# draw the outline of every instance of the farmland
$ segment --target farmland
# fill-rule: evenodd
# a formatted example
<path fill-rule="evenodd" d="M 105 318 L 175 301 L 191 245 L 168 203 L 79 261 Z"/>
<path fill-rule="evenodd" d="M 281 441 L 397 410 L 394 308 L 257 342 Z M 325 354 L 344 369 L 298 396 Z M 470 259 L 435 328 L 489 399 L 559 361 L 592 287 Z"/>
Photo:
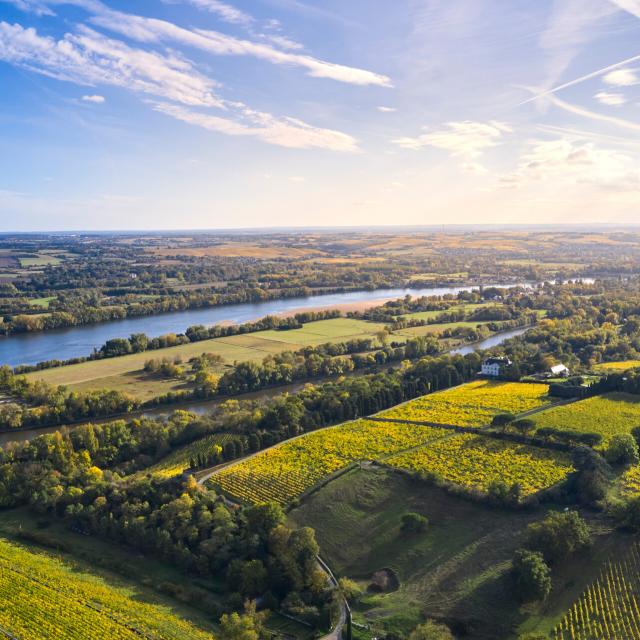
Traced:
<path fill-rule="evenodd" d="M 542 384 L 510 383 L 487 381 L 477 381 L 425 396 L 380 413 L 380 417 L 412 421 L 419 421 L 460 426 L 480 426 L 488 424 L 494 416 L 500 413 L 509 413 L 518 414 L 538 408 L 551 403 L 551 399 L 547 397 L 548 387 Z"/>
<path fill-rule="evenodd" d="M 191 459 L 195 459 L 200 455 L 207 457 L 217 445 L 221 447 L 226 443 L 238 437 L 230 434 L 214 434 L 200 439 L 192 443 L 183 446 L 175 450 L 155 464 L 137 473 L 137 477 L 149 475 L 157 478 L 166 479 L 177 476 L 190 467 Z"/>
<path fill-rule="evenodd" d="M 582 432 L 591 432 L 600 434 L 603 438 L 602 447 L 606 446 L 612 436 L 619 433 L 629 433 L 632 429 L 640 424 L 640 398 L 635 395 L 620 393 L 611 393 L 602 396 L 598 396 L 559 407 L 553 408 L 536 415 L 534 419 L 537 427 L 553 427 L 559 429 L 570 429 Z"/>
<path fill-rule="evenodd" d="M 469 434 L 459 434 L 386 459 L 386 464 L 396 468 L 405 469 L 416 472 L 433 474 L 447 481 L 471 490 L 486 492 L 493 482 L 503 482 L 508 485 L 517 483 L 521 488 L 522 497 L 539 492 L 563 480 L 572 469 L 568 456 L 530 446 L 514 444 L 486 437 Z"/>
<path fill-rule="evenodd" d="M 186 361 L 203 353 L 209 353 L 221 356 L 227 366 L 236 362 L 259 361 L 272 354 L 330 342 L 339 342 L 360 338 L 371 338 L 382 328 L 382 324 L 347 318 L 336 318 L 305 324 L 302 328 L 288 331 L 264 331 L 195 342 L 163 349 L 80 363 L 31 373 L 26 376 L 31 380 L 39 379 L 54 385 L 66 385 L 79 390 L 89 390 L 107 388 L 125 391 L 138 398 L 144 400 L 181 388 L 185 383 L 175 379 L 168 380 L 148 375 L 143 372 L 144 363 L 150 359 L 172 359 L 179 358 Z"/>
<path fill-rule="evenodd" d="M 640 637 L 640 550 L 637 544 L 632 545 L 627 554 L 607 562 L 598 577 L 574 604 L 554 630 L 553 635 L 554 640 L 616 640 L 636 638 Z"/>
<path fill-rule="evenodd" d="M 257 503 L 272 500 L 284 505 L 298 497 L 326 477 L 358 460 L 374 460 L 396 452 L 417 446 L 446 435 L 444 430 L 405 424 L 382 423 L 360 420 L 306 435 L 269 449 L 239 463 L 227 467 L 211 478 L 211 483 L 233 496 L 249 503 Z"/>
<path fill-rule="evenodd" d="M 603 363 L 599 364 L 594 367 L 596 371 L 608 373 L 620 373 L 631 369 L 640 368 L 640 360 L 625 360 L 623 361 L 619 361 Z"/>
<path fill-rule="evenodd" d="M 127 640 L 141 637 L 171 639 L 191 638 L 204 640 L 213 638 L 212 634 L 179 617 L 165 604 L 145 602 L 147 593 L 142 600 L 131 586 L 107 583 L 104 578 L 96 576 L 46 553 L 35 553 L 0 538 L 0 628 L 22 640 L 39 640 L 46 638 L 64 640 L 91 638 L 110 640 Z"/>

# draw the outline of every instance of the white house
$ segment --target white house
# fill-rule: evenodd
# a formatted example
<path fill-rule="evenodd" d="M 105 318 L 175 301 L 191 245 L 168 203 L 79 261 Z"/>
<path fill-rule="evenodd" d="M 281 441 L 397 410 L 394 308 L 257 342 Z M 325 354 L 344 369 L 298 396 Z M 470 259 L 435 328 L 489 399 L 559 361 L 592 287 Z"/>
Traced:
<path fill-rule="evenodd" d="M 570 373 L 569 369 L 563 364 L 558 364 L 550 368 L 550 372 L 552 376 L 557 377 L 569 377 Z"/>
<path fill-rule="evenodd" d="M 493 377 L 497 377 L 501 375 L 505 367 L 511 365 L 511 361 L 506 357 L 490 357 L 483 361 L 481 368 L 481 374 Z"/>

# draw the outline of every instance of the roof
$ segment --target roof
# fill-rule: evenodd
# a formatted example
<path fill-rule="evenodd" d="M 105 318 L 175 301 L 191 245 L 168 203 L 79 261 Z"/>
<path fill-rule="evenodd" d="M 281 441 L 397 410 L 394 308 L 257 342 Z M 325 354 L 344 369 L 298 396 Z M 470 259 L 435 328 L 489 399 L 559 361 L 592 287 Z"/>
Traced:
<path fill-rule="evenodd" d="M 563 364 L 560 364 L 553 366 L 549 370 L 553 373 L 560 373 L 568 370 L 568 368 Z"/>
<path fill-rule="evenodd" d="M 511 364 L 509 358 L 505 357 L 489 357 L 482 362 L 483 366 L 488 365 L 507 365 Z"/>

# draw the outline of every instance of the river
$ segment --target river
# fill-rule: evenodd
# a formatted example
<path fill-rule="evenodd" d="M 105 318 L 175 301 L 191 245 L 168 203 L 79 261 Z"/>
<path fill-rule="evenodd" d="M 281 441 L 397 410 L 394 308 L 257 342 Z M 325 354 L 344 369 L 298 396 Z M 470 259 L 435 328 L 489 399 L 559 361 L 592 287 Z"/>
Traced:
<path fill-rule="evenodd" d="M 464 355 L 471 352 L 490 348 L 496 346 L 509 339 L 522 334 L 531 327 L 521 327 L 493 335 L 481 341 L 451 350 L 447 353 Z M 209 412 L 215 404 L 227 398 L 216 400 L 188 403 L 184 405 L 171 405 L 146 411 L 143 415 L 147 417 L 160 418 L 167 417 L 174 411 L 178 409 L 189 411 L 198 415 L 203 415 Z M 15 432 L 0 433 L 0 448 L 12 441 L 22 441 L 34 438 L 41 434 L 50 433 L 60 430 L 60 426 L 46 427 Z M 264 397 L 277 395 L 285 391 L 292 393 L 304 386 L 305 382 L 297 382 L 285 387 L 279 387 L 243 395 L 241 399 L 248 399 L 260 396 Z M 96 422 L 106 422 L 110 419 L 96 420 Z"/>
<path fill-rule="evenodd" d="M 440 287 L 412 289 L 400 288 L 330 294 L 206 308 L 166 313 L 152 316 L 145 316 L 50 331 L 18 334 L 7 337 L 0 337 L 0 363 L 11 366 L 30 365 L 53 359 L 63 360 L 90 355 L 94 348 L 99 348 L 110 338 L 127 337 L 134 333 L 144 333 L 152 337 L 170 333 L 183 333 L 189 326 L 202 324 L 209 326 L 225 322 L 242 323 L 253 321 L 268 315 L 276 315 L 308 309 L 323 309 L 364 302 L 379 303 L 385 300 L 401 298 L 408 294 L 415 297 L 424 296 L 454 295 L 462 291 L 468 291 L 479 286 Z M 514 287 L 518 284 L 505 285 L 483 285 L 488 286 Z M 519 286 L 531 286 L 521 282 Z"/>

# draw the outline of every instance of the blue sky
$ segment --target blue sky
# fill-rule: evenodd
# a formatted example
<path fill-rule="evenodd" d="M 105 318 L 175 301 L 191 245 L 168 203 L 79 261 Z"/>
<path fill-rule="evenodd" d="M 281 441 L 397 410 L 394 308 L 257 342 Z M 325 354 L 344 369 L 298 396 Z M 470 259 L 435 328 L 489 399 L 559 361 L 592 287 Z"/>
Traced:
<path fill-rule="evenodd" d="M 640 222 L 640 116 L 640 0 L 239 0 L 139 0 L 0 0 L 0 230 L 228 228 L 274 226 L 493 223 Z"/>

